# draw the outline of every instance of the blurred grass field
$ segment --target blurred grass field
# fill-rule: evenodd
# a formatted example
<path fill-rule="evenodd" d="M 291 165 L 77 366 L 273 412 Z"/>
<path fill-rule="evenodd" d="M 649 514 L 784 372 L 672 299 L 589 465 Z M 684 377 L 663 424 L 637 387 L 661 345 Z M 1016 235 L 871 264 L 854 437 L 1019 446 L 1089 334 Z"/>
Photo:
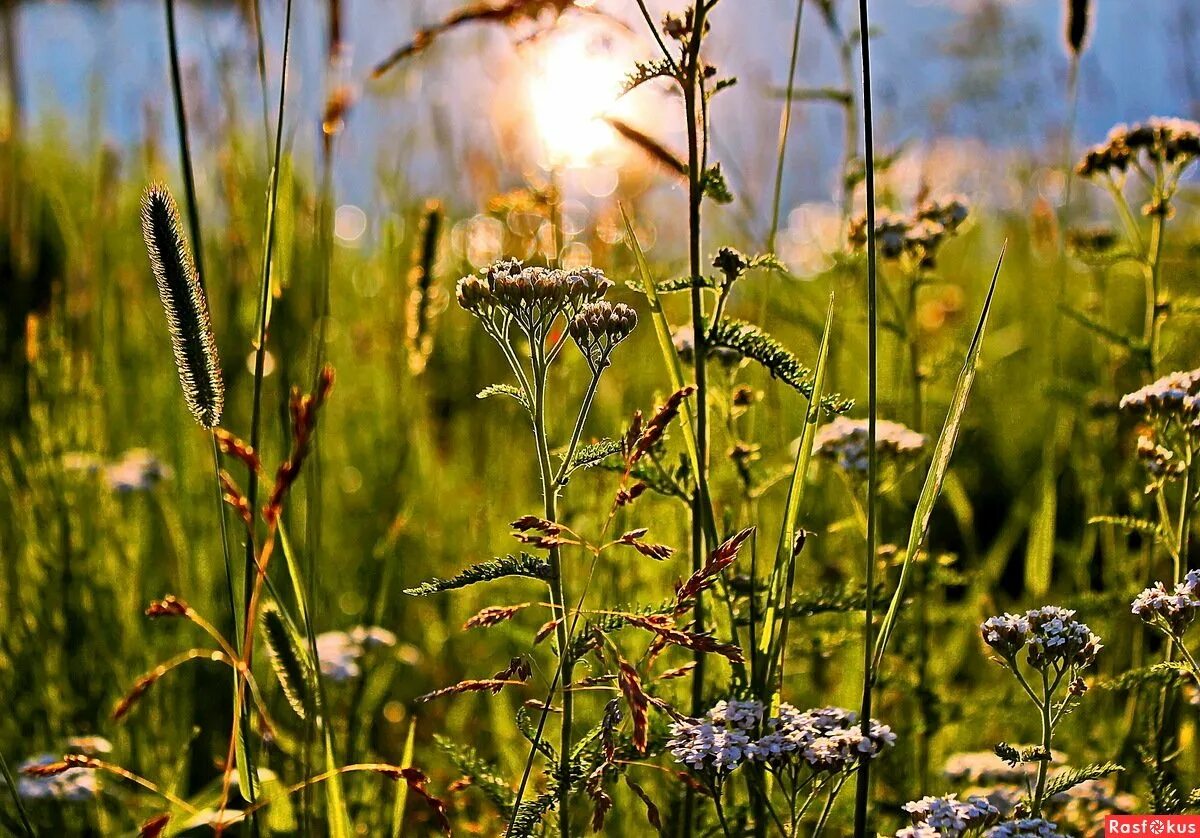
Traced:
<path fill-rule="evenodd" d="M 65 126 L 53 120 L 0 141 L 0 529 L 0 751 L 12 765 L 86 733 L 108 738 L 121 764 L 170 788 L 194 791 L 215 776 L 224 733 L 194 726 L 221 715 L 230 678 L 223 668 L 202 665 L 164 677 L 120 725 L 109 714 L 139 674 L 203 640 L 192 626 L 150 621 L 142 615 L 149 600 L 176 593 L 217 623 L 228 619 L 207 441 L 186 417 L 139 228 L 138 201 L 146 183 L 159 179 L 183 192 L 175 158 L 150 137 L 138 146 L 81 150 L 58 143 Z M 342 762 L 402 761 L 409 721 L 415 721 L 417 757 L 465 833 L 496 834 L 494 813 L 476 791 L 443 792 L 458 775 L 433 737 L 474 745 L 508 777 L 519 776 L 527 745 L 513 723 L 516 706 L 540 694 L 552 669 L 535 670 L 531 689 L 414 705 L 413 698 L 459 680 L 485 677 L 522 652 L 545 615 L 534 608 L 495 628 L 463 630 L 461 623 L 484 606 L 545 599 L 530 580 L 510 580 L 447 597 L 406 598 L 401 589 L 515 549 L 507 523 L 541 508 L 535 464 L 524 452 L 527 421 L 507 399 L 476 399 L 482 387 L 508 379 L 506 367 L 454 298 L 454 282 L 500 254 L 537 257 L 539 219 L 499 201 L 465 214 L 449 202 L 429 291 L 427 327 L 416 341 L 411 270 L 419 258 L 426 201 L 447 199 L 379 179 L 387 210 L 365 216 L 334 214 L 329 313 L 323 317 L 323 199 L 312 161 L 297 157 L 283 167 L 262 455 L 271 464 L 286 454 L 287 392 L 311 386 L 322 333 L 338 380 L 310 463 L 285 514 L 307 574 L 319 632 L 374 624 L 396 633 L 398 644 L 365 658 L 363 676 L 327 687 Z M 976 386 L 921 574 L 933 583 L 921 632 L 905 613 L 896 658 L 928 661 L 929 679 L 918 692 L 913 668 L 887 668 L 875 712 L 901 732 L 900 745 L 878 768 L 880 824 L 899 826 L 898 806 L 913 795 L 952 790 L 938 769 L 951 755 L 1037 738 L 1036 719 L 1020 714 L 1021 691 L 989 665 L 976 628 L 990 614 L 1053 602 L 1076 608 L 1108 645 L 1096 678 L 1116 676 L 1146 649 L 1127 603 L 1145 585 L 1139 540 L 1087 522 L 1095 514 L 1138 514 L 1146 505 L 1132 455 L 1136 435 L 1115 401 L 1144 382 L 1135 360 L 1056 308 L 1060 281 L 1064 303 L 1124 333 L 1141 329 L 1142 279 L 1126 265 L 1091 267 L 1063 253 L 1064 220 L 1044 192 L 1062 186 L 1061 166 L 1031 154 L 1000 171 L 1021 209 L 973 202 L 965 231 L 942 247 L 934 282 L 921 292 L 920 340 L 928 369 L 925 430 L 936 434 L 1003 242 L 1007 252 Z M 267 172 L 262 136 L 248 129 L 198 151 L 207 289 L 229 394 L 224 425 L 239 434 L 248 426 Z M 806 403 L 759 368 L 714 366 L 713 494 L 725 529 L 757 522 L 756 550 L 770 558 Z M 825 270 L 793 276 L 756 271 L 739 285 L 728 313 L 754 321 L 811 364 L 829 295 L 836 295 L 830 388 L 865 405 L 865 295 L 861 254 L 831 254 Z M 861 611 L 832 607 L 793 625 L 785 695 L 798 706 L 858 701 Z M 825 465 L 815 470 L 801 524 L 816 533 L 802 554 L 798 594 L 832 601 L 861 585 L 861 538 L 842 479 Z M 614 553 L 600 563 L 590 596 L 593 603 L 657 602 L 687 573 L 688 516 L 678 503 L 648 495 L 617 519 L 681 550 L 662 564 Z M 1184 189 L 1166 240 L 1163 277 L 1171 304 L 1159 372 L 1196 367 L 1200 256 L 1195 196 Z M 670 389 L 647 316 L 603 383 L 583 438 L 619 437 L 635 408 L 650 412 Z M 1140 728 L 1122 692 L 1098 690 L 1064 726 L 1061 746 L 1075 764 L 1130 756 L 1129 735 Z M 106 781 L 106 794 L 83 806 L 33 805 L 45 834 L 130 834 L 156 807 L 133 789 Z M 652 214 L 640 189 L 619 189 L 570 235 L 619 286 L 611 296 L 645 312 L 645 297 L 623 286 L 636 272 L 629 249 L 611 234 L 619 197 L 637 219 Z M 575 475 L 559 518 L 582 531 L 601 524 L 618 476 L 597 468 Z M 386 835 L 393 789 L 374 778 L 350 778 L 346 782 L 361 835 Z M 902 341 L 884 325 L 880 416 L 909 420 Z M 906 473 L 884 497 L 881 542 L 902 545 L 921 478 Z M 574 415 L 553 406 L 573 404 L 586 382 L 585 366 L 573 357 L 552 381 L 552 444 L 564 444 Z M 715 210 L 708 213 L 706 258 L 725 244 L 753 254 L 762 247 Z M 606 834 L 648 834 L 641 805 L 621 788 Z M 1067 225 L 1106 215 L 1103 193 L 1077 179 Z M 146 449 L 162 469 L 116 487 L 113 466 L 134 449 Z M 763 490 L 749 495 L 728 452 L 740 441 L 756 445 L 750 469 Z M 1196 777 L 1196 714 L 1183 713 L 1180 771 Z M 667 245 L 650 251 L 659 279 L 685 275 L 686 264 Z M 932 723 L 928 778 L 904 732 Z M 280 774 L 293 758 L 286 736 L 263 753 Z M 895 183 L 882 199 L 903 211 L 912 205 L 911 183 Z M 739 383 L 753 388 L 755 403 L 732 418 L 730 396 Z M 674 786 L 654 773 L 644 784 L 665 808 Z M 262 663 L 269 704 L 281 718 L 286 706 Z M 1051 549 L 1034 564 L 1028 545 L 1048 536 Z M 672 298 L 667 316 L 686 323 L 686 302 Z M 1048 449 L 1062 468 L 1045 482 Z M 580 699 L 594 716 L 607 697 Z M 413 808 L 413 835 L 429 828 Z"/>

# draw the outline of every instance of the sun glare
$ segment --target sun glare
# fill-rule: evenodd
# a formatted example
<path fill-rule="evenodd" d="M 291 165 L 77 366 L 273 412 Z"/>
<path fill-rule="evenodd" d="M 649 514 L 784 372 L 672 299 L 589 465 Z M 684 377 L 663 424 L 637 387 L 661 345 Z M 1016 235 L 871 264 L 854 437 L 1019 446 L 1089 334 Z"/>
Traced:
<path fill-rule="evenodd" d="M 580 32 L 565 32 L 545 41 L 535 58 L 528 89 L 533 118 L 542 147 L 543 163 L 549 167 L 582 167 L 597 163 L 615 146 L 616 134 L 601 118 L 606 115 L 618 115 L 627 108 L 620 96 L 626 65 L 603 39 Z"/>

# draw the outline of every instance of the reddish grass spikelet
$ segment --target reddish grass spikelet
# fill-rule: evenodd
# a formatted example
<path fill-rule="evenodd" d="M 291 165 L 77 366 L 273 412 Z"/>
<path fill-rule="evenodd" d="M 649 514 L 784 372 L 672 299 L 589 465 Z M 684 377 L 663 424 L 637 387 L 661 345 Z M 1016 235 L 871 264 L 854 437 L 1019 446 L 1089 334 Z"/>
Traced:
<path fill-rule="evenodd" d="M 301 394 L 298 389 L 293 389 L 289 402 L 292 430 L 292 445 L 288 458 L 278 467 L 272 492 L 264 509 L 264 518 L 272 524 L 280 514 L 285 496 L 299 476 L 303 463 L 309 452 L 319 412 L 333 388 L 335 377 L 333 366 L 326 364 L 318 376 L 316 391 L 312 394 Z"/>
<path fill-rule="evenodd" d="M 463 624 L 464 629 L 492 627 L 511 619 L 522 610 L 528 607 L 533 603 L 526 602 L 520 604 L 505 606 L 489 606 L 482 609 Z"/>
<path fill-rule="evenodd" d="M 593 832 L 601 832 L 604 827 L 606 816 L 613 806 L 613 799 L 602 786 L 607 766 L 602 764 L 591 773 L 585 783 L 585 789 L 587 796 L 593 801 L 593 810 L 590 825 Z"/>
<path fill-rule="evenodd" d="M 639 675 L 636 669 L 622 657 L 618 656 L 618 684 L 629 708 L 633 726 L 632 744 L 639 753 L 646 753 L 648 734 L 648 714 L 649 698 L 644 689 Z"/>
<path fill-rule="evenodd" d="M 683 665 L 667 670 L 660 674 L 656 680 L 662 681 L 667 680 L 671 680 L 683 677 L 687 675 L 695 669 L 696 665 L 695 661 L 691 661 Z"/>
<path fill-rule="evenodd" d="M 420 770 L 412 766 L 403 768 L 382 768 L 380 772 L 391 779 L 405 782 L 410 790 L 422 798 L 431 810 L 438 827 L 445 835 L 452 835 L 452 828 L 447 813 L 448 806 L 445 802 L 428 791 L 429 778 Z"/>
<path fill-rule="evenodd" d="M 527 682 L 532 674 L 530 663 L 522 656 L 516 656 L 510 659 L 509 665 L 503 670 L 494 675 L 492 679 L 499 680 L 517 680 L 523 682 Z"/>
<path fill-rule="evenodd" d="M 254 449 L 244 440 L 223 428 L 216 428 L 214 432 L 220 452 L 225 455 L 241 461 L 249 469 L 256 472 L 262 469 L 261 462 Z"/>
<path fill-rule="evenodd" d="M 575 5 L 577 0 L 505 0 L 501 2 L 470 2 L 451 12 L 440 22 L 417 31 L 410 42 L 399 47 L 373 68 L 371 74 L 373 78 L 379 78 L 406 59 L 423 51 L 442 35 L 467 24 L 478 23 L 490 23 L 514 25 L 524 20 L 537 20 L 547 13 L 556 17 Z"/>
<path fill-rule="evenodd" d="M 676 613 L 680 613 L 698 595 L 712 585 L 715 581 L 735 560 L 742 544 L 754 530 L 753 526 L 740 531 L 728 539 L 712 551 L 706 564 L 694 573 L 676 592 Z"/>
<path fill-rule="evenodd" d="M 643 555 L 658 561 L 667 560 L 673 553 L 673 549 L 666 545 L 651 543 L 642 540 L 649 530 L 645 528 L 639 528 L 622 534 L 617 540 L 618 542 L 632 547 Z"/>
<path fill-rule="evenodd" d="M 606 762 L 613 763 L 616 757 L 617 727 L 620 723 L 622 717 L 619 699 L 615 698 L 607 702 L 601 723 L 601 739 Z"/>
<path fill-rule="evenodd" d="M 639 481 L 628 488 L 619 488 L 614 499 L 614 505 L 618 508 L 626 506 L 632 503 L 646 491 L 648 487 L 646 483 Z"/>
<path fill-rule="evenodd" d="M 663 404 L 659 407 L 654 416 L 646 425 L 631 453 L 629 461 L 630 466 L 636 464 L 646 452 L 650 451 L 663 437 L 672 421 L 677 417 L 683 401 L 695 391 L 694 387 L 689 385 L 671 394 Z"/>
<path fill-rule="evenodd" d="M 27 776 L 41 778 L 57 776 L 64 773 L 74 767 L 65 759 L 45 764 L 35 764 L 27 766 L 21 769 L 21 773 Z"/>
<path fill-rule="evenodd" d="M 539 532 L 548 535 L 555 535 L 562 532 L 562 527 L 558 524 L 537 516 L 531 515 L 525 515 L 512 522 L 510 526 L 514 531 L 521 532 Z"/>
<path fill-rule="evenodd" d="M 239 517 L 248 530 L 253 529 L 253 515 L 245 495 L 228 472 L 222 468 L 218 476 L 221 487 L 223 500 L 236 511 Z"/>
<path fill-rule="evenodd" d="M 111 714 L 112 720 L 119 723 L 134 707 L 149 689 L 161 676 L 152 672 L 141 677 L 135 682 L 133 686 L 116 704 Z"/>
<path fill-rule="evenodd" d="M 673 152 L 660 142 L 622 119 L 607 115 L 602 118 L 616 133 L 643 152 L 646 156 L 672 174 L 686 178 L 687 174 L 687 164 Z"/>
<path fill-rule="evenodd" d="M 538 630 L 535 635 L 534 642 L 535 645 L 539 644 L 549 636 L 556 628 L 563 618 L 555 618 L 543 624 Z"/>
<path fill-rule="evenodd" d="M 632 614 L 622 615 L 632 625 L 652 632 L 664 641 L 694 651 L 721 655 L 734 663 L 744 663 L 744 654 L 738 645 L 722 643 L 709 635 L 683 631 L 674 626 L 671 618 L 661 615 L 646 617 Z"/>
<path fill-rule="evenodd" d="M 186 617 L 190 607 L 187 603 L 173 595 L 166 595 L 160 600 L 153 600 L 144 612 L 150 618 L 173 617 Z"/>
<path fill-rule="evenodd" d="M 626 774 L 624 780 L 627 786 L 641 801 L 645 807 L 647 820 L 654 829 L 661 832 L 663 828 L 660 812 L 658 808 L 645 791 L 639 784 L 635 782 Z"/>
<path fill-rule="evenodd" d="M 150 818 L 143 822 L 138 833 L 138 838 L 158 838 L 165 830 L 171 818 L 170 813 L 161 813 Z"/>
<path fill-rule="evenodd" d="M 508 679 L 496 679 L 474 679 L 461 681 L 455 684 L 425 694 L 415 699 L 419 703 L 425 703 L 443 697 L 471 692 L 490 692 L 497 695 L 505 686 L 518 686 L 524 684 L 522 680 Z"/>

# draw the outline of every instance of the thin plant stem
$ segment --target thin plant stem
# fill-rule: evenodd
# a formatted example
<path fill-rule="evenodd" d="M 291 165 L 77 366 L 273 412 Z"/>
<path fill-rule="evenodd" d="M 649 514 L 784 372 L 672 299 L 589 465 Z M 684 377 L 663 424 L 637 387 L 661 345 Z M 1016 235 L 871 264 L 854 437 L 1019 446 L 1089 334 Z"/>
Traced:
<path fill-rule="evenodd" d="M 194 245 L 193 256 L 201 288 L 205 289 L 206 275 L 203 265 L 203 245 L 188 127 L 183 91 L 175 12 L 175 0 L 165 0 L 169 59 L 174 107 L 180 150 L 181 166 L 184 178 L 185 196 L 188 207 L 189 228 Z"/>
<path fill-rule="evenodd" d="M 36 838 L 36 833 L 32 826 L 23 802 L 17 790 L 17 784 L 2 753 L 0 753 L 0 775 L 4 779 L 26 835 L 30 838 Z"/>
<path fill-rule="evenodd" d="M 1043 668 L 1042 675 L 1043 696 L 1040 706 L 1041 713 L 1042 735 L 1041 744 L 1044 751 L 1043 759 L 1039 762 L 1037 778 L 1034 796 L 1031 805 L 1033 817 L 1040 817 L 1050 761 L 1053 726 L 1053 721 L 1051 717 L 1052 707 L 1052 689 L 1050 685 L 1048 672 Z"/>
<path fill-rule="evenodd" d="M 1161 275 L 1161 266 L 1166 220 L 1165 209 L 1158 207 L 1152 215 L 1150 236 L 1146 256 L 1146 320 L 1144 342 L 1147 355 L 1146 361 L 1148 375 L 1152 378 L 1156 373 L 1159 360 L 1162 320 L 1160 315 Z M 1154 198 L 1156 202 L 1164 201 L 1164 181 L 1161 162 L 1159 163 L 1154 187 Z"/>
<path fill-rule="evenodd" d="M 873 667 L 873 598 L 877 531 L 878 483 L 878 459 L 876 447 L 878 384 L 878 320 L 875 221 L 875 189 L 873 123 L 870 64 L 868 0 L 859 0 L 859 31 L 862 74 L 862 104 L 864 132 L 864 163 L 866 183 L 867 282 L 868 322 L 868 436 L 867 533 L 865 551 L 864 583 L 867 594 L 864 604 L 864 669 L 860 720 L 864 737 L 869 736 L 874 678 Z M 854 838 L 867 838 L 869 826 L 870 762 L 864 759 L 857 774 L 854 825 Z"/>
<path fill-rule="evenodd" d="M 702 2 L 696 5 L 684 72 L 684 92 L 688 145 L 689 217 L 689 274 L 692 283 L 690 301 L 694 348 L 694 372 L 696 383 L 696 436 L 699 459 L 696 478 L 696 495 L 692 518 L 693 540 L 693 571 L 699 570 L 704 560 L 705 532 L 704 517 L 710 506 L 707 471 L 708 461 L 708 421 L 706 360 L 707 340 L 701 281 L 703 174 L 705 148 L 701 145 L 708 131 L 698 123 L 702 119 L 699 99 L 703 97 L 699 76 L 700 49 L 709 5 Z M 703 667 L 704 655 L 697 652 L 694 682 L 701 685 L 693 688 L 693 715 L 699 715 L 698 699 L 702 699 Z M 703 598 L 697 595 L 694 612 L 694 631 L 704 632 L 705 616 Z"/>
<path fill-rule="evenodd" d="M 261 282 L 257 322 L 257 336 L 255 348 L 254 379 L 251 421 L 250 444 L 255 451 L 260 451 L 263 380 L 265 376 L 266 345 L 270 308 L 272 254 L 275 239 L 279 173 L 281 166 L 282 138 L 288 62 L 290 49 L 292 0 L 288 0 L 286 7 L 279 98 L 266 221 L 265 242 L 261 270 Z M 244 573 L 244 595 L 246 599 L 246 615 L 249 615 L 249 598 L 255 571 L 254 545 L 248 540 Z M 259 478 L 256 471 L 250 470 L 247 486 L 247 502 L 252 510 L 257 508 Z"/>
<path fill-rule="evenodd" d="M 282 134 L 291 30 L 292 0 L 288 0 L 285 13 L 284 36 L 277 118 L 268 203 L 259 305 L 251 422 L 250 445 L 256 451 L 260 451 L 262 396 L 270 299 L 270 272 L 275 233 L 276 208 L 282 143 Z M 243 658 L 248 666 L 253 641 L 252 624 L 255 595 L 257 564 L 253 538 L 247 538 L 243 582 L 244 609 L 243 624 Z M 239 688 L 238 706 L 234 710 L 242 716 L 241 734 L 244 738 L 243 750 L 250 765 L 238 766 L 250 776 L 246 786 L 250 793 L 249 803 L 254 804 L 254 787 L 256 775 L 252 764 L 249 724 L 249 709 Z M 248 478 L 247 502 L 251 510 L 257 509 L 258 487 L 257 470 L 251 469 Z M 256 821 L 252 820 L 252 827 L 256 828 Z"/>
<path fill-rule="evenodd" d="M 556 544 L 549 549 L 549 558 L 551 578 L 548 582 L 551 604 L 557 616 L 556 637 L 559 647 L 558 681 L 561 685 L 561 701 L 562 707 L 560 741 L 559 790 L 559 826 L 561 834 L 570 835 L 570 787 L 569 778 L 573 708 L 573 694 L 570 689 L 571 669 L 569 658 L 569 637 L 565 609 L 565 593 L 560 548 Z M 547 371 L 544 355 L 544 347 L 535 343 L 531 348 L 533 371 L 533 427 L 544 500 L 544 514 L 547 521 L 555 521 L 557 517 L 557 499 L 559 488 L 550 461 L 546 431 L 545 398 Z"/>
<path fill-rule="evenodd" d="M 697 99 L 703 97 L 699 71 L 700 51 L 710 4 L 702 1 L 694 5 L 691 37 L 687 43 L 682 70 L 682 82 L 687 135 L 688 215 L 689 243 L 690 308 L 694 350 L 694 359 L 697 463 L 696 488 L 692 499 L 691 526 L 692 571 L 696 572 L 702 567 L 705 555 L 706 515 L 711 506 L 708 490 L 708 400 L 706 366 L 707 340 L 701 279 L 703 176 L 707 130 L 697 124 L 708 112 Z M 698 717 L 702 711 L 706 656 L 698 651 L 694 657 L 695 667 L 692 673 L 691 714 Z M 683 830 L 686 837 L 692 834 L 696 793 L 690 789 L 685 793 Z M 703 596 L 697 594 L 693 608 L 693 631 L 705 631 L 705 604 Z"/>
<path fill-rule="evenodd" d="M 222 550 L 224 562 L 233 638 L 235 647 L 239 646 L 239 623 L 235 587 L 233 579 L 232 558 L 229 546 L 225 505 L 220 477 L 221 471 L 219 449 L 215 429 L 211 433 L 212 450 L 217 507 L 220 523 Z"/>
<path fill-rule="evenodd" d="M 846 777 L 839 778 L 830 792 L 824 807 L 813 832 L 813 838 L 822 834 L 827 822 L 839 792 L 846 781 Z M 862 762 L 865 766 L 866 761 Z"/>
<path fill-rule="evenodd" d="M 797 0 L 792 37 L 789 71 L 784 103 L 781 111 L 775 176 L 773 194 L 771 224 L 766 243 L 767 252 L 775 252 L 781 206 L 783 177 L 795 89 L 796 73 L 800 48 L 802 16 L 805 0 Z"/>

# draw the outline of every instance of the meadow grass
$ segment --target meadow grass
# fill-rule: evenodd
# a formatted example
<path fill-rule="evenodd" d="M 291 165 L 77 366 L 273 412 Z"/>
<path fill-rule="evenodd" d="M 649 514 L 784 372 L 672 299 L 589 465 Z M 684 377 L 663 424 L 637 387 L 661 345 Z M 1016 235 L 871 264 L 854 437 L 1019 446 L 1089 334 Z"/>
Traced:
<path fill-rule="evenodd" d="M 5 301 L 0 513 L 0 684 L 11 708 L 0 721 L 0 826 L 16 834 L 207 834 L 423 834 L 443 829 L 482 834 L 850 835 L 892 834 L 947 802 L 902 807 L 927 795 L 985 792 L 1085 836 L 1104 810 L 1187 811 L 1198 805 L 1193 686 L 1200 681 L 1186 631 L 1196 604 L 1189 552 L 1195 494 L 1194 377 L 1157 378 L 1196 367 L 1194 201 L 1180 175 L 1199 152 L 1185 122 L 1137 125 L 1089 152 L 1061 214 L 960 204 L 950 195 L 896 196 L 887 161 L 865 168 L 870 211 L 858 222 L 849 211 L 824 271 L 795 277 L 745 239 L 724 216 L 725 184 L 707 146 L 724 73 L 703 63 L 709 4 L 651 25 L 658 54 L 636 77 L 679 87 L 686 127 L 686 240 L 642 251 L 639 195 L 618 193 L 605 213 L 626 232 L 615 245 L 597 218 L 565 235 L 550 190 L 538 222 L 586 246 L 613 287 L 575 298 L 562 288 L 592 273 L 555 273 L 537 238 L 513 227 L 486 260 L 465 248 L 457 202 L 381 184 L 400 197 L 370 223 L 367 247 L 334 236 L 336 130 L 313 166 L 282 141 L 288 87 L 279 80 L 276 122 L 184 151 L 182 169 L 148 139 L 141 149 L 80 151 L 54 144 L 55 125 L 7 134 L 0 172 L 0 255 L 15 293 Z M 179 372 L 138 223 L 144 186 L 155 180 L 184 185 L 191 239 L 224 378 L 223 411 Z M 704 716 L 718 732 L 764 743 L 781 730 L 836 732 L 877 759 L 745 759 L 704 740 Z M 789 82 L 774 171 L 786 165 L 790 109 L 801 105 Z M 1035 196 L 1043 173 L 1032 167 L 1007 173 L 1013 191 Z M 981 834 L 1002 816 L 978 805 L 969 834 Z M 874 140 L 872 120 L 849 113 L 847 132 Z M 1072 67 L 1086 43 L 1077 21 L 1067 31 Z M 227 548 L 245 545 L 244 577 L 229 572 Z M 224 514 L 212 510 L 214 443 Z M 1111 218 L 1115 231 L 1076 228 L 1086 217 Z M 1067 637 L 1071 655 L 1045 651 L 1056 631 Z M 478 269 L 515 253 L 526 265 Z M 854 718 L 803 708 L 861 708 Z"/>

